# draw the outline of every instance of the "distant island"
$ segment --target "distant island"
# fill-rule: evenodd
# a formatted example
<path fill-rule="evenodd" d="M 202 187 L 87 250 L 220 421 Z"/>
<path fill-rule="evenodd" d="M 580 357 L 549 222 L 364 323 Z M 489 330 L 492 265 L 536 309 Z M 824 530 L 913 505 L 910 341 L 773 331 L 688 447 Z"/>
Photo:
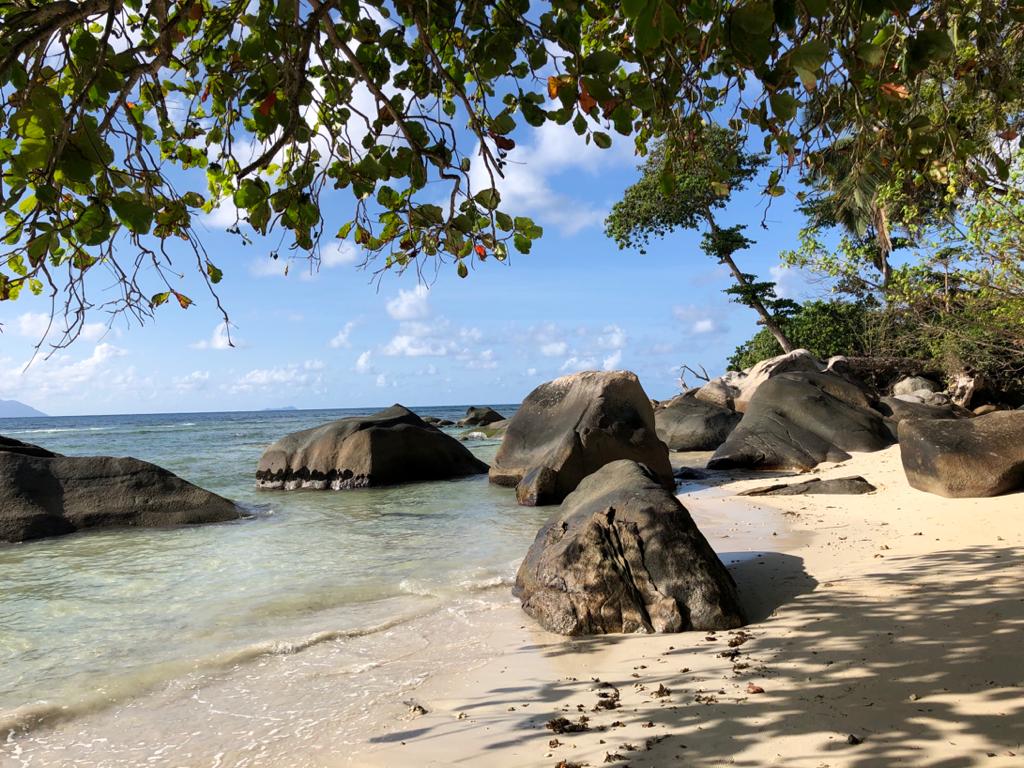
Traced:
<path fill-rule="evenodd" d="M 299 409 L 295 406 L 282 406 L 280 407 L 272 407 L 261 409 L 264 411 L 294 411 Z"/>
<path fill-rule="evenodd" d="M 15 400 L 0 400 L 0 418 L 37 417 L 46 417 L 47 414 Z"/>

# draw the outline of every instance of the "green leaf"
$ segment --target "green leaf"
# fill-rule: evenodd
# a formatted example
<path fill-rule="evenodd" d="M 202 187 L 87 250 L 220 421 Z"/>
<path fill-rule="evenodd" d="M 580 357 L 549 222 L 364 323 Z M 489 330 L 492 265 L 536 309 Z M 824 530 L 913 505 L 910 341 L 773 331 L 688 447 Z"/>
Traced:
<path fill-rule="evenodd" d="M 737 8 L 732 15 L 732 24 L 748 35 L 754 37 L 765 37 L 771 32 L 774 22 L 774 12 L 771 5 L 766 2 L 754 2 Z"/>
<path fill-rule="evenodd" d="M 128 229 L 137 234 L 148 234 L 152 224 L 154 212 L 148 204 L 126 193 L 122 193 L 111 200 L 111 206 L 118 218 Z"/>
<path fill-rule="evenodd" d="M 220 282 L 223 276 L 223 272 L 211 262 L 207 260 L 206 265 L 206 270 L 210 280 L 214 285 Z"/>
<path fill-rule="evenodd" d="M 150 298 L 150 303 L 153 308 L 158 307 L 163 304 L 167 302 L 170 296 L 170 291 L 167 291 L 155 294 Z"/>
<path fill-rule="evenodd" d="M 607 74 L 614 70 L 618 65 L 620 60 L 618 55 L 610 50 L 603 49 L 594 52 L 587 56 L 583 62 L 583 71 L 588 74 Z"/>
<path fill-rule="evenodd" d="M 459 278 L 466 278 L 468 275 L 468 268 L 466 265 L 465 261 L 461 260 L 458 263 L 457 271 Z"/>
<path fill-rule="evenodd" d="M 606 149 L 612 146 L 612 142 L 611 137 L 607 134 L 603 132 L 593 132 L 593 139 L 595 144 L 602 149 Z"/>
<path fill-rule="evenodd" d="M 484 207 L 490 210 L 494 210 L 500 203 L 501 197 L 496 189 L 490 188 L 479 192 L 474 196 L 474 200 Z"/>
<path fill-rule="evenodd" d="M 799 103 L 797 99 L 787 92 L 780 91 L 772 93 L 769 97 L 773 112 L 776 117 L 786 123 L 794 117 L 795 117 Z"/>

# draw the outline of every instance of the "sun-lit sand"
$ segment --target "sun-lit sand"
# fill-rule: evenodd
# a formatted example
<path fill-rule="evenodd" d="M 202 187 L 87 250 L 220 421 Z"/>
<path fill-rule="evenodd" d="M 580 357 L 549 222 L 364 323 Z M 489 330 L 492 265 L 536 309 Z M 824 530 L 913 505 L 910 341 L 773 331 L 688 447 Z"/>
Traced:
<path fill-rule="evenodd" d="M 1024 494 L 977 500 L 947 500 L 908 488 L 895 447 L 816 470 L 822 478 L 861 474 L 879 488 L 870 495 L 736 498 L 735 493 L 764 484 L 774 475 L 739 473 L 684 487 L 681 497 L 718 550 L 726 555 L 752 622 L 745 632 L 648 636 L 614 636 L 569 640 L 541 632 L 515 606 L 492 612 L 486 637 L 496 657 L 474 669 L 434 676 L 415 691 L 415 701 L 427 714 L 409 713 L 407 704 L 366 731 L 367 744 L 336 762 L 356 766 L 531 766 L 627 764 L 631 766 L 701 765 L 900 766 L 1024 765 Z M 545 725 L 560 716 L 584 731 L 555 733 Z"/>

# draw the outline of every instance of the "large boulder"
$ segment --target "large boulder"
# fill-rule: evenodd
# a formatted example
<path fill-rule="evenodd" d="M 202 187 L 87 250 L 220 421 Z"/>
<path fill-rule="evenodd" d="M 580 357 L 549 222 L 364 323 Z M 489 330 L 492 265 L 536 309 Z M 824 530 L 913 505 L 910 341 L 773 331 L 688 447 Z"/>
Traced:
<path fill-rule="evenodd" d="M 827 373 L 800 372 L 776 375 L 761 385 L 750 402 L 741 422 L 714 454 L 708 465 L 712 470 L 737 468 L 809 470 L 824 461 L 842 461 L 850 458 L 850 451 L 876 451 L 893 443 L 893 437 L 879 413 L 872 408 L 870 399 L 861 387 L 839 376 Z"/>
<path fill-rule="evenodd" d="M 240 517 L 240 511 L 233 502 L 196 486 L 160 467 L 134 458 L 88 457 L 66 457 L 35 446 L 6 438 L 0 439 L 0 542 L 17 542 L 72 533 L 86 529 L 120 527 L 162 527 L 226 521 Z"/>
<path fill-rule="evenodd" d="M 490 471 L 490 480 L 495 484 L 514 487 L 529 476 L 532 487 L 519 493 L 520 500 L 528 504 L 558 503 L 574 490 L 582 479 L 612 461 L 628 458 L 645 464 L 666 488 L 673 489 L 672 469 L 665 444 L 657 438 L 652 407 L 635 374 L 627 371 L 602 372 L 588 371 L 566 376 L 541 385 L 531 392 L 511 420 Z"/>
<path fill-rule="evenodd" d="M 826 366 L 808 351 L 804 349 L 798 349 L 791 352 L 761 361 L 745 371 L 730 371 L 721 377 L 712 380 L 702 387 L 696 394 L 697 399 L 741 412 L 745 412 L 749 403 L 762 385 L 776 375 L 795 372 L 809 372 L 816 373 L 824 371 Z"/>
<path fill-rule="evenodd" d="M 669 450 L 680 451 L 696 451 L 713 450 L 722 444 L 742 418 L 741 414 L 726 408 L 683 395 L 672 400 L 655 411 L 655 424 L 657 435 L 668 446 Z"/>
<path fill-rule="evenodd" d="M 903 397 L 884 397 L 876 404 L 876 409 L 891 421 L 897 423 L 907 419 L 945 419 L 962 418 L 969 415 L 966 411 L 957 408 L 949 403 L 934 405 L 912 400 L 908 400 Z"/>
<path fill-rule="evenodd" d="M 1024 488 L 1024 411 L 1000 411 L 969 419 L 947 420 L 905 420 L 899 424 L 899 442 L 904 470 L 911 487 L 950 498 L 989 497 Z"/>
<path fill-rule="evenodd" d="M 425 422 L 410 410 L 398 404 L 370 416 L 345 418 L 283 437 L 264 451 L 257 469 L 257 486 L 263 489 L 293 489 L 304 488 L 337 490 L 386 485 L 415 481 L 438 480 L 484 473 L 489 468 L 457 440 Z"/>
<path fill-rule="evenodd" d="M 525 611 L 550 631 L 569 636 L 619 632 L 638 633 L 733 629 L 745 623 L 733 580 L 684 507 L 650 470 L 629 460 L 611 462 L 583 480 L 540 531 L 517 573 L 514 591 Z"/>
<path fill-rule="evenodd" d="M 938 384 L 929 379 L 919 376 L 910 376 L 902 379 L 897 382 L 893 386 L 892 394 L 896 396 L 913 394 L 922 391 L 933 392 L 938 392 L 940 388 Z"/>
<path fill-rule="evenodd" d="M 505 417 L 490 407 L 484 406 L 472 406 L 467 408 L 466 417 L 458 422 L 459 426 L 485 426 L 497 422 L 505 420 Z"/>

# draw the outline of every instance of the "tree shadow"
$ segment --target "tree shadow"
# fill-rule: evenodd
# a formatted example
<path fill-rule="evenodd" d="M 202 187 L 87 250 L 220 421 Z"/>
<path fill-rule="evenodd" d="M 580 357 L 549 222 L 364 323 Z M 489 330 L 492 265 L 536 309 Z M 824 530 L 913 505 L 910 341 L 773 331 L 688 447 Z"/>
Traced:
<path fill-rule="evenodd" d="M 681 676 L 678 665 L 652 663 L 640 673 L 647 692 L 662 684 L 673 690 L 667 699 L 632 699 L 620 709 L 588 715 L 610 752 L 623 754 L 632 767 L 679 764 L 756 766 L 778 761 L 785 751 L 791 764 L 871 768 L 899 763 L 955 768 L 978 764 L 993 756 L 1018 758 L 1024 738 L 1024 548 L 976 547 L 914 556 L 888 557 L 867 575 L 818 585 L 796 557 L 766 553 L 730 564 L 752 619 L 751 638 L 732 649 L 722 642 L 728 635 L 700 647 L 693 634 L 679 635 L 678 651 L 669 646 L 662 654 L 681 661 L 685 654 L 712 653 L 712 669 L 698 677 Z M 556 702 L 594 699 L 585 682 L 567 678 L 538 684 L 480 690 L 466 708 L 467 712 L 503 710 L 528 699 L 534 704 L 514 725 L 512 739 L 486 741 L 489 748 L 532 747 L 540 754 L 553 734 L 544 728 L 544 718 L 578 715 L 554 707 Z M 548 655 L 593 654 L 637 640 L 626 635 L 574 639 L 517 650 Z M 668 737 L 626 753 L 612 721 L 651 728 L 644 732 Z M 947 757 L 922 761 L 922 750 L 938 742 Z M 626 693 L 634 679 L 611 681 Z M 763 687 L 764 693 L 746 691 L 748 683 Z M 507 665 L 515 667 L 515 652 Z"/>

